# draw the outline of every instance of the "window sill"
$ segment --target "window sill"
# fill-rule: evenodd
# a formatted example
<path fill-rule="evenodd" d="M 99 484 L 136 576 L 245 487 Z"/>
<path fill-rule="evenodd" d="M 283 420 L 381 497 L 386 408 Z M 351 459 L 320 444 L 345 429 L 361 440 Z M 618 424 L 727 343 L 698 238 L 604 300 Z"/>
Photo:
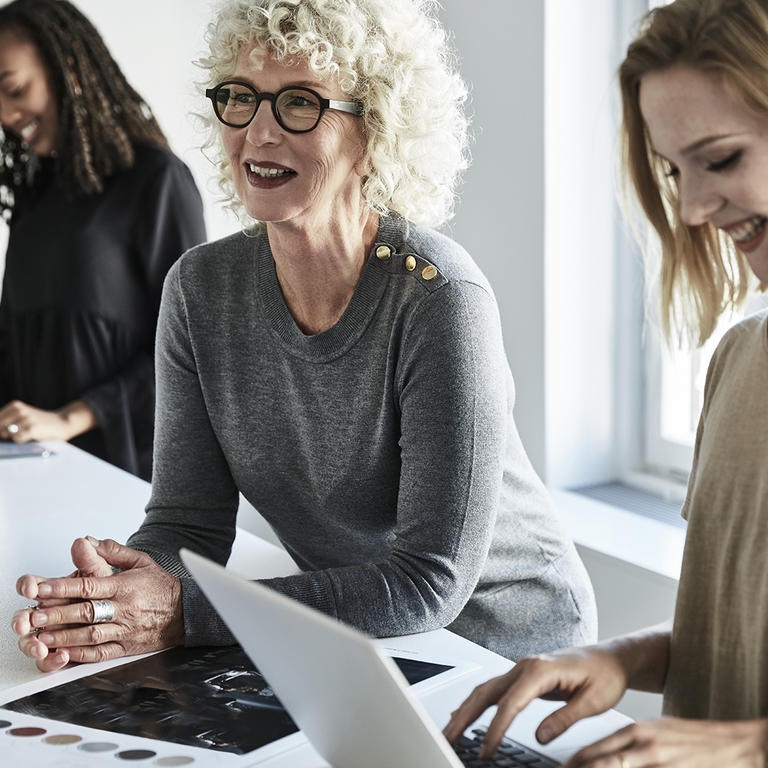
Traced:
<path fill-rule="evenodd" d="M 568 532 L 578 546 L 585 547 L 676 581 L 679 579 L 685 536 L 685 530 L 567 490 L 549 489 L 555 504 Z"/>

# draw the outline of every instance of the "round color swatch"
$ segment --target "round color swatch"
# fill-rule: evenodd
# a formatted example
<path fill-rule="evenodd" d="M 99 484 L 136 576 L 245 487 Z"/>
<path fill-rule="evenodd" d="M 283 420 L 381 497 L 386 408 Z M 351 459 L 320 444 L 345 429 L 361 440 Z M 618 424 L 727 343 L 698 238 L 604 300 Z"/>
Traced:
<path fill-rule="evenodd" d="M 4 729 L 12 725 L 12 723 L 8 721 L 4 720 L 0 720 L 0 729 Z"/>
<path fill-rule="evenodd" d="M 155 756 L 156 752 L 149 750 L 134 749 L 130 750 L 124 750 L 117 753 L 116 757 L 127 761 L 142 760 L 148 759 Z"/>
<path fill-rule="evenodd" d="M 77 748 L 83 751 L 91 753 L 97 753 L 111 751 L 118 749 L 118 744 L 106 742 L 89 742 L 81 745 Z"/>
<path fill-rule="evenodd" d="M 70 745 L 82 741 L 82 737 L 72 734 L 59 734 L 49 736 L 44 739 L 44 742 L 48 744 L 61 746 Z"/>
<path fill-rule="evenodd" d="M 45 735 L 46 731 L 43 727 L 20 727 L 14 728 L 9 731 L 9 734 L 13 736 L 24 737 L 32 737 Z"/>
<path fill-rule="evenodd" d="M 187 756 L 169 756 L 160 758 L 154 762 L 154 765 L 161 766 L 164 768 L 172 768 L 189 765 L 194 762 L 194 758 Z"/>

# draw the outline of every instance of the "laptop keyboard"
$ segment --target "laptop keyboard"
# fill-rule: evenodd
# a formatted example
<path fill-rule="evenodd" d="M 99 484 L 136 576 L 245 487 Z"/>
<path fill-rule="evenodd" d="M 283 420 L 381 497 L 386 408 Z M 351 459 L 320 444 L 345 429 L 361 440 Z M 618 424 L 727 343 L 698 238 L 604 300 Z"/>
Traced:
<path fill-rule="evenodd" d="M 480 759 L 478 755 L 485 733 L 484 729 L 474 729 L 471 736 L 465 735 L 453 746 L 456 753 L 464 765 L 470 768 L 552 768 L 560 764 L 510 739 L 505 737 L 494 755 L 489 759 Z"/>

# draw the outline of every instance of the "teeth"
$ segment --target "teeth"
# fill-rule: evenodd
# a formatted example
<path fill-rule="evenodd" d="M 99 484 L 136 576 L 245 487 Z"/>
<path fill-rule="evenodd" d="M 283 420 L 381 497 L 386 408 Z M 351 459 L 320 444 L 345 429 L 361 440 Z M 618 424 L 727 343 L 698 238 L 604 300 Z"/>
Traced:
<path fill-rule="evenodd" d="M 289 171 L 275 168 L 263 168 L 253 164 L 249 164 L 249 168 L 251 172 L 263 178 L 272 178 L 285 175 L 289 173 Z"/>
<path fill-rule="evenodd" d="M 767 217 L 756 216 L 733 228 L 727 229 L 733 240 L 739 243 L 746 242 L 758 234 L 765 226 L 768 221 Z"/>
<path fill-rule="evenodd" d="M 34 121 L 20 130 L 19 135 L 21 136 L 22 140 L 27 141 L 33 136 L 39 125 L 39 121 Z"/>

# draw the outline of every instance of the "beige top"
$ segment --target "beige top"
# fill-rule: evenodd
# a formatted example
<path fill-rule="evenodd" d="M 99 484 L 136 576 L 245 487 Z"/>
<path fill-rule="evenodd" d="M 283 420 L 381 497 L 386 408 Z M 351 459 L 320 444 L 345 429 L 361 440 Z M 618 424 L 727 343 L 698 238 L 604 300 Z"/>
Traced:
<path fill-rule="evenodd" d="M 665 692 L 664 714 L 713 719 L 743 719 L 768 716 L 768 313 L 762 312 L 747 319 L 728 332 L 717 349 L 708 370 L 703 410 L 696 441 L 693 467 L 683 514 L 689 522 L 672 637 L 670 663 Z"/>

